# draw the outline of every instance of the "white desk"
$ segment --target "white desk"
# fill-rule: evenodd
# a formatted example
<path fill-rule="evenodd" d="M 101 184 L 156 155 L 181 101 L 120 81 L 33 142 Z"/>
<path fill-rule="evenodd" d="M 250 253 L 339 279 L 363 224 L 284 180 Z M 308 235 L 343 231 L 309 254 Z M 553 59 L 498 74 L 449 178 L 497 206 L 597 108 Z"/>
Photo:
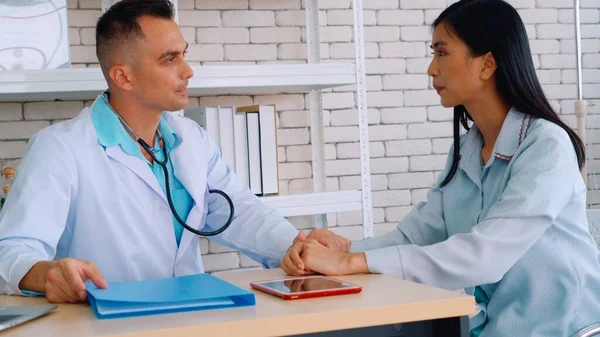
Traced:
<path fill-rule="evenodd" d="M 475 306 L 473 297 L 380 275 L 354 275 L 337 278 L 363 286 L 362 293 L 322 298 L 287 301 L 256 291 L 256 306 L 117 319 L 97 320 L 88 304 L 61 304 L 55 312 L 0 333 L 0 337 L 37 336 L 60 336 L 64 337 L 87 336 L 154 337 L 175 336 L 179 337 L 194 336 L 269 336 L 298 335 L 420 321 L 425 322 L 436 320 L 443 323 L 444 336 L 468 336 L 465 326 L 465 317 L 474 313 Z M 213 274 L 242 288 L 252 290 L 248 282 L 283 277 L 284 273 L 280 269 L 267 270 L 237 271 Z M 48 303 L 42 298 L 26 298 L 15 296 L 0 296 L 0 305 L 31 305 Z M 346 330 L 345 337 L 351 333 Z"/>

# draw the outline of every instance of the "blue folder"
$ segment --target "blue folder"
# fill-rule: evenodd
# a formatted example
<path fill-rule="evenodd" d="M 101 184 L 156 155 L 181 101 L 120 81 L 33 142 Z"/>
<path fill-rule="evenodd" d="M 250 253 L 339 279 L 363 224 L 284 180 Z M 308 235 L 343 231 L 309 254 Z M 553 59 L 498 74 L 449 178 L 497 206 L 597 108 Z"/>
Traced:
<path fill-rule="evenodd" d="M 247 291 L 208 274 L 197 274 L 193 275 L 153 280 L 131 282 L 109 282 L 107 289 L 98 289 L 91 281 L 85 282 L 89 301 L 98 319 L 105 319 L 156 314 L 246 306 L 255 305 L 255 297 L 254 293 Z"/>

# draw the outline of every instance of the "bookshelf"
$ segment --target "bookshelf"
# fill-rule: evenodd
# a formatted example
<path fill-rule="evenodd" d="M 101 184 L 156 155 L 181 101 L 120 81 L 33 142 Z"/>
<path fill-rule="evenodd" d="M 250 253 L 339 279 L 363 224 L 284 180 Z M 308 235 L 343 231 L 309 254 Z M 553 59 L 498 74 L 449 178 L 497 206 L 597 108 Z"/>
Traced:
<path fill-rule="evenodd" d="M 193 67 L 194 77 L 190 79 L 188 90 L 190 96 L 229 94 L 272 94 L 294 92 L 306 92 L 350 84 L 354 83 L 355 72 L 353 64 L 341 63 L 321 64 L 260 65 L 240 66 L 213 66 Z M 17 101 L 79 100 L 92 100 L 108 86 L 99 68 L 68 68 L 70 69 L 3 71 L 0 77 L 0 102 Z"/>
<path fill-rule="evenodd" d="M 263 197 L 260 198 L 263 203 L 277 210 L 283 217 L 310 215 L 316 215 L 341 212 L 356 211 L 362 209 L 361 192 L 357 190 L 348 190 L 350 191 L 329 192 L 300 194 L 283 196 Z"/>
<path fill-rule="evenodd" d="M 313 182 L 314 193 L 295 195 L 266 197 L 260 198 L 264 203 L 276 209 L 284 216 L 316 215 L 315 227 L 327 227 L 325 214 L 362 210 L 364 237 L 373 237 L 373 229 L 366 91 L 362 11 L 362 0 L 352 0 L 354 19 L 355 63 L 321 63 L 319 49 L 318 0 L 305 0 L 308 64 L 247 65 L 243 66 L 210 66 L 194 67 L 194 77 L 190 79 L 188 90 L 190 96 L 233 94 L 246 94 L 309 93 L 309 105 L 311 113 L 311 135 Z M 321 89 L 356 84 L 356 95 L 359 118 L 359 138 L 361 173 L 361 190 L 332 192 L 326 192 L 325 184 L 326 174 L 325 170 L 324 137 Z M 0 80 L 0 102 L 72 100 L 92 100 L 106 88 L 106 83 L 99 68 L 70 68 L 72 69 L 3 71 Z M 115 0 L 99 0 L 105 8 Z M 178 0 L 171 0 L 176 8 Z"/>

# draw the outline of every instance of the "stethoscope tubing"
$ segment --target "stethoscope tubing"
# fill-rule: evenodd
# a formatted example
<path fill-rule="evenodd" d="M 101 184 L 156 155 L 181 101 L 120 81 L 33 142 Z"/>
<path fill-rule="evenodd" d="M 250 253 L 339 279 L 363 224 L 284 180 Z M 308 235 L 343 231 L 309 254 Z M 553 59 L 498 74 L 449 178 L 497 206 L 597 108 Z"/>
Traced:
<path fill-rule="evenodd" d="M 232 200 L 226 193 L 221 190 L 215 189 L 209 189 L 209 194 L 218 194 L 225 198 L 230 208 L 230 214 L 228 219 L 224 225 L 217 230 L 211 231 L 200 231 L 187 225 L 179 215 L 176 210 L 173 203 L 170 191 L 169 176 L 167 167 L 168 155 L 165 144 L 162 146 L 164 158 L 161 162 L 157 159 L 149 145 L 142 139 L 138 137 L 138 142 L 157 164 L 161 166 L 165 176 L 165 189 L 169 206 L 173 215 L 180 225 L 189 231 L 197 235 L 204 236 L 214 236 L 219 234 L 226 230 L 230 225 L 233 219 L 234 213 L 234 206 Z"/>
<path fill-rule="evenodd" d="M 172 214 L 180 225 L 187 230 L 197 235 L 204 236 L 214 236 L 219 234 L 226 230 L 230 226 L 234 216 L 235 210 L 232 200 L 224 191 L 216 189 L 209 189 L 209 194 L 218 194 L 225 198 L 230 208 L 230 214 L 228 219 L 224 225 L 217 230 L 211 231 L 200 231 L 186 224 L 177 212 L 173 203 L 170 190 L 169 177 L 167 165 L 169 156 L 165 144 L 162 147 L 164 157 L 163 161 L 159 161 L 154 154 L 152 149 L 144 140 L 137 136 L 125 121 L 110 105 L 105 95 L 103 93 L 103 97 L 106 103 L 119 119 L 127 131 L 142 147 L 151 157 L 156 163 L 160 165 L 164 173 L 165 179 L 165 187 L 167 199 Z M 156 132 L 159 137 L 159 142 L 162 138 L 158 130 Z"/>

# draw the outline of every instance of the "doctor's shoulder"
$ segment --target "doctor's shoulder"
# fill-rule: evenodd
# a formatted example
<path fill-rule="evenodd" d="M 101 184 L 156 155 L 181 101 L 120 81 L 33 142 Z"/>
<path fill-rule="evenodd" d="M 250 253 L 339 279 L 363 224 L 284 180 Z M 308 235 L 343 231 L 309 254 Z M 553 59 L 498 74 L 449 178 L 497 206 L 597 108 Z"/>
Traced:
<path fill-rule="evenodd" d="M 77 128 L 74 124 L 72 119 L 70 120 L 62 121 L 45 127 L 38 131 L 33 134 L 28 141 L 28 145 L 35 143 L 43 143 L 46 145 L 50 145 L 60 143 L 71 142 L 73 138 L 82 136 L 81 131 L 83 130 L 77 130 Z"/>
<path fill-rule="evenodd" d="M 29 139 L 22 158 L 21 163 L 26 162 L 29 158 L 37 165 L 46 162 L 64 163 L 65 166 L 71 160 L 74 155 L 76 147 L 82 147 L 82 144 L 88 142 L 84 138 L 86 133 L 77 117 L 50 125 L 34 133 Z"/>

